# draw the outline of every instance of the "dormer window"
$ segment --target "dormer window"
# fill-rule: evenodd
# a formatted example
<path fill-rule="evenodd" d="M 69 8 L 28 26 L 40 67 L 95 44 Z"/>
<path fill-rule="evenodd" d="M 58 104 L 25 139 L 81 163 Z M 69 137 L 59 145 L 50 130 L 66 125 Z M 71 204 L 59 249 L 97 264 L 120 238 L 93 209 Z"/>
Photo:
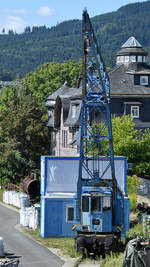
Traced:
<path fill-rule="evenodd" d="M 140 76 L 140 85 L 148 85 L 148 76 Z"/>
<path fill-rule="evenodd" d="M 72 105 L 72 118 L 75 118 L 76 116 L 77 105 Z"/>
<path fill-rule="evenodd" d="M 139 106 L 131 106 L 131 113 L 134 119 L 135 118 L 139 118 Z"/>
<path fill-rule="evenodd" d="M 52 108 L 48 108 L 48 117 L 52 117 L 54 113 L 54 109 Z"/>

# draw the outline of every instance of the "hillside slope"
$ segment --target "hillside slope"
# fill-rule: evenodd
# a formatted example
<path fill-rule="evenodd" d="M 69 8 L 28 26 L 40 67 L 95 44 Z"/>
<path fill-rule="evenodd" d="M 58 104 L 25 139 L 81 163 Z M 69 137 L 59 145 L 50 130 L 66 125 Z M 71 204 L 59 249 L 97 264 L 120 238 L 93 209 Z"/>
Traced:
<path fill-rule="evenodd" d="M 0 34 L 0 66 L 7 71 L 11 71 L 24 74 L 33 70 L 38 66 L 46 62 L 62 62 L 68 60 L 79 60 L 82 56 L 81 20 L 72 20 L 63 22 L 52 28 L 46 28 L 45 26 L 29 28 L 28 26 L 23 34 L 16 34 L 11 31 L 7 34 Z M 149 53 L 150 49 L 150 1 L 126 5 L 122 7 L 115 12 L 108 13 L 91 18 L 96 34 L 97 38 L 102 49 L 106 65 L 113 66 L 115 58 L 114 53 L 121 48 L 120 47 L 130 36 L 134 36 L 144 47 Z M 88 10 L 88 11 L 90 15 L 90 10 Z"/>

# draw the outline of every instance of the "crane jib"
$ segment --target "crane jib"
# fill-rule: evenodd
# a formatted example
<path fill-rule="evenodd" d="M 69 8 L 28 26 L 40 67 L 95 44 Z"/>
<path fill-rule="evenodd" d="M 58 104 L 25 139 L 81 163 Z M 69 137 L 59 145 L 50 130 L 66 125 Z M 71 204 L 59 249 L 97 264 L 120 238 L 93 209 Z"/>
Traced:
<path fill-rule="evenodd" d="M 110 106 L 110 86 L 108 74 L 99 48 L 89 16 L 86 10 L 84 10 L 82 24 L 83 48 L 83 68 L 82 91 L 81 125 L 80 136 L 80 150 L 78 174 L 76 208 L 76 224 L 77 238 L 76 236 L 77 251 L 84 253 L 85 248 L 90 252 L 99 254 L 104 256 L 107 250 L 113 248 L 113 240 L 119 240 L 120 236 L 125 236 L 125 235 L 129 228 L 129 199 L 120 189 L 118 185 L 118 175 L 119 169 L 115 170 L 116 157 L 114 159 L 112 128 Z M 126 170 L 124 173 L 125 185 L 126 183 Z M 117 174 L 117 181 L 116 178 L 116 172 Z"/>

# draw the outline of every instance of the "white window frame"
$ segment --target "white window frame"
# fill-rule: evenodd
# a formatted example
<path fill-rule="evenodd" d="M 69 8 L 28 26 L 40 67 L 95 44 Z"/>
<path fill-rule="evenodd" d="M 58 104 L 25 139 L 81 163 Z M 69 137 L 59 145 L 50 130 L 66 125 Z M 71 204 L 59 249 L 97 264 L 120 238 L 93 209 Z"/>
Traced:
<path fill-rule="evenodd" d="M 74 206 L 72 205 L 66 205 L 66 222 L 69 223 L 73 223 L 74 221 L 75 215 L 74 211 L 75 212 Z M 73 220 L 68 220 L 69 210 L 70 208 L 73 209 Z"/>
<path fill-rule="evenodd" d="M 139 106 L 131 106 L 131 114 L 133 117 L 134 118 L 139 118 Z"/>
<path fill-rule="evenodd" d="M 148 85 L 148 76 L 144 75 L 146 76 L 143 75 L 143 77 L 141 74 L 140 79 L 140 85 Z"/>

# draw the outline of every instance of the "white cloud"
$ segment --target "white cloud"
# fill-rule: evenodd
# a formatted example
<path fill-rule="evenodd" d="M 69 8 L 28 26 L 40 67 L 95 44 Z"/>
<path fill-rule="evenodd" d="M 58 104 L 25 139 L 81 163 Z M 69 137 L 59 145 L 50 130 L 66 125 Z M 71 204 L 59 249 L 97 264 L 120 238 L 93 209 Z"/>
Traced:
<path fill-rule="evenodd" d="M 43 6 L 41 7 L 37 10 L 37 14 L 41 16 L 50 16 L 55 12 L 47 6 Z"/>
<path fill-rule="evenodd" d="M 6 34 L 9 30 L 13 30 L 15 32 L 19 33 L 23 32 L 27 24 L 23 18 L 26 13 L 27 12 L 23 9 L 11 9 L 3 8 L 5 9 L 0 9 L 0 34 L 2 31 L 2 29 L 5 29 Z"/>
<path fill-rule="evenodd" d="M 11 16 L 7 16 L 5 19 L 5 21 L 2 27 L 6 29 L 5 30 L 7 33 L 9 30 L 13 30 L 15 32 L 19 33 L 23 32 L 26 25 L 25 21 L 20 17 L 19 16 L 15 16 L 9 15 Z"/>
<path fill-rule="evenodd" d="M 0 8 L 0 34 L 2 33 L 2 29 L 5 29 L 5 33 L 8 33 L 9 30 L 12 30 L 17 33 L 22 33 L 26 27 L 26 26 L 30 26 L 31 27 L 34 25 L 44 24 L 43 19 L 54 14 L 54 10 L 49 8 L 48 6 L 42 6 L 37 10 L 32 11 L 34 10 L 16 9 L 11 9 L 3 8 L 5 9 Z M 42 19 L 39 17 L 40 15 L 42 18 Z"/>

